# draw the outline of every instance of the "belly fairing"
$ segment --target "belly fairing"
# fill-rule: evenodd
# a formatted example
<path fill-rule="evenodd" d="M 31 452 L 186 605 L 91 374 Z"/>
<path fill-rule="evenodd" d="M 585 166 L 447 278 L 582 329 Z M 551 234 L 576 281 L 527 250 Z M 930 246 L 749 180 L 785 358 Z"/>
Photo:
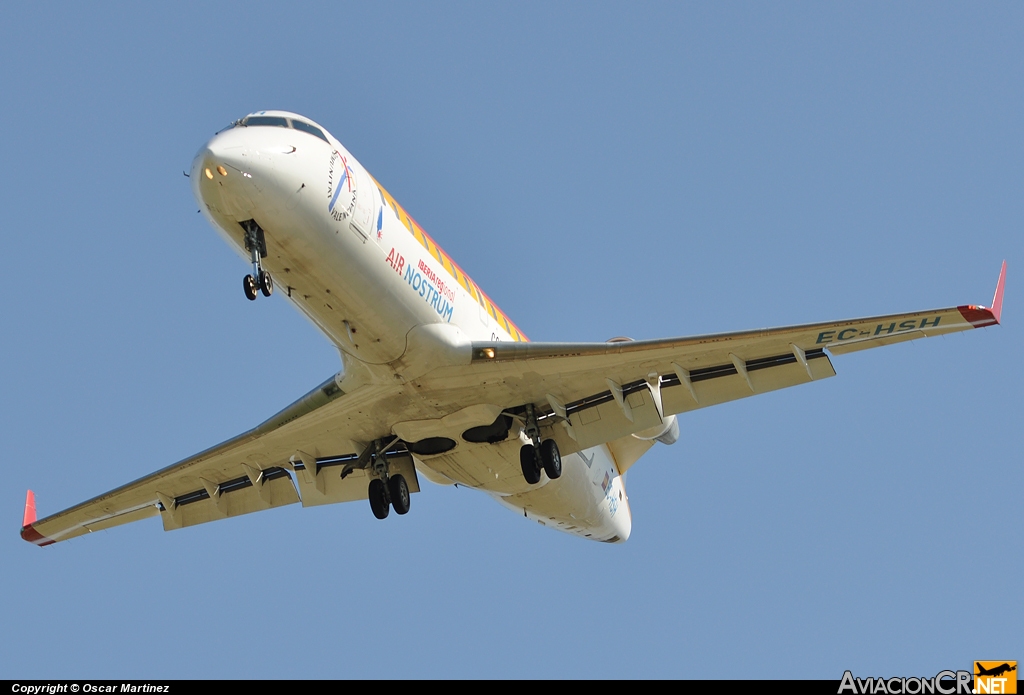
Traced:
<path fill-rule="evenodd" d="M 627 540 L 631 531 L 631 513 L 622 479 L 606 446 L 600 446 L 563 457 L 563 473 L 559 479 L 520 494 L 498 498 L 503 505 L 547 527 L 592 540 L 621 544 Z"/>
<path fill-rule="evenodd" d="M 451 481 L 489 493 L 504 506 L 545 526 L 585 538 L 609 542 L 624 542 L 631 532 L 631 514 L 623 481 L 607 448 L 603 446 L 563 456 L 561 478 L 550 480 L 543 474 L 539 485 L 530 485 L 525 482 L 518 461 L 520 439 L 516 437 L 499 444 L 468 445 L 463 442 L 451 452 L 431 457 L 418 457 L 418 467 L 425 467 Z"/>

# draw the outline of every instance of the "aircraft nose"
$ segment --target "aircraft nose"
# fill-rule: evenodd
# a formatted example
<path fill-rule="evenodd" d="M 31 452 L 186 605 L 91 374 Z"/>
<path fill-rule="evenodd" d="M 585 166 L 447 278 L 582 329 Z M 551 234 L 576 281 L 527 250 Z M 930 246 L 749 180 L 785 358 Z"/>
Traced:
<path fill-rule="evenodd" d="M 236 128 L 217 134 L 201 148 L 194 159 L 190 176 L 194 195 L 201 204 L 238 219 L 251 218 L 255 207 L 253 202 L 258 194 L 258 188 L 254 182 L 252 154 L 245 137 L 244 129 Z"/>
<path fill-rule="evenodd" d="M 214 180 L 218 174 L 223 178 L 228 177 L 228 170 L 232 169 L 239 174 L 247 173 L 248 166 L 251 159 L 248 145 L 243 129 L 233 129 L 216 135 L 201 148 L 194 161 L 192 174 L 197 176 L 204 177 L 208 180 Z"/>

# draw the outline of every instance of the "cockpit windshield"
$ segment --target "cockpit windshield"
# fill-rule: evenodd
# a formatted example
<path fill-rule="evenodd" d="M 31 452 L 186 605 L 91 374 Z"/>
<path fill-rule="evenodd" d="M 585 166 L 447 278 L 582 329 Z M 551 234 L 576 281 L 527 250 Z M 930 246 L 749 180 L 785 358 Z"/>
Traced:
<path fill-rule="evenodd" d="M 292 124 L 295 129 L 311 134 L 327 142 L 327 138 L 321 130 L 315 126 L 296 119 L 292 119 Z"/>
<path fill-rule="evenodd" d="M 297 119 L 293 119 L 277 116 L 266 116 L 256 115 L 247 117 L 237 124 L 245 127 L 258 126 L 268 126 L 290 128 L 310 134 L 324 141 L 330 143 L 321 129 L 313 125 Z"/>
<path fill-rule="evenodd" d="M 248 126 L 267 126 L 288 127 L 288 122 L 286 118 L 273 116 L 251 116 L 243 120 L 243 125 Z"/>

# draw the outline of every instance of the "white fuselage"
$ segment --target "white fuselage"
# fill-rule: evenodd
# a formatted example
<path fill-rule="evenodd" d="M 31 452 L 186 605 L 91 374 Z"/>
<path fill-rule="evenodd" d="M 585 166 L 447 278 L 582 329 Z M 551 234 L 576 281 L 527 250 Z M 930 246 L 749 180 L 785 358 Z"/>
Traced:
<path fill-rule="evenodd" d="M 407 380 L 408 352 L 417 328 L 439 324 L 477 342 L 527 340 L 521 332 L 431 239 L 338 141 L 321 128 L 325 139 L 292 127 L 237 125 L 216 135 L 198 152 L 191 169 L 192 188 L 204 214 L 227 242 L 248 260 L 241 222 L 254 219 L 266 233 L 268 256 L 261 261 L 275 281 L 276 288 L 335 343 L 342 353 L 346 380 L 385 383 L 400 397 L 423 398 Z M 415 456 L 417 468 L 429 480 L 483 489 L 512 510 L 553 528 L 596 540 L 621 542 L 630 536 L 631 517 L 620 473 L 606 445 L 563 457 L 563 475 L 557 480 L 528 486 L 520 470 L 517 454 L 523 435 L 514 429 L 505 443 L 469 445 L 460 440 L 458 450 L 435 456 Z M 286 112 L 259 112 L 314 125 L 310 120 Z"/>

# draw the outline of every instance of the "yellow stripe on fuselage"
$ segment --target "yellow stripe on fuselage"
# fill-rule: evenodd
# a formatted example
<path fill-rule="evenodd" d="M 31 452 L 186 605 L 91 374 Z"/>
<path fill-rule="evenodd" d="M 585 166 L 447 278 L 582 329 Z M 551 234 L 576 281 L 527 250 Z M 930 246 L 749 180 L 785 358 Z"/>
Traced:
<path fill-rule="evenodd" d="M 443 268 L 452 275 L 459 284 L 495 318 L 499 325 L 504 327 L 516 342 L 525 342 L 529 340 L 508 317 L 490 299 L 479 287 L 434 241 L 377 181 L 373 179 L 382 197 L 393 210 L 403 224 L 431 256 L 441 263 Z"/>

